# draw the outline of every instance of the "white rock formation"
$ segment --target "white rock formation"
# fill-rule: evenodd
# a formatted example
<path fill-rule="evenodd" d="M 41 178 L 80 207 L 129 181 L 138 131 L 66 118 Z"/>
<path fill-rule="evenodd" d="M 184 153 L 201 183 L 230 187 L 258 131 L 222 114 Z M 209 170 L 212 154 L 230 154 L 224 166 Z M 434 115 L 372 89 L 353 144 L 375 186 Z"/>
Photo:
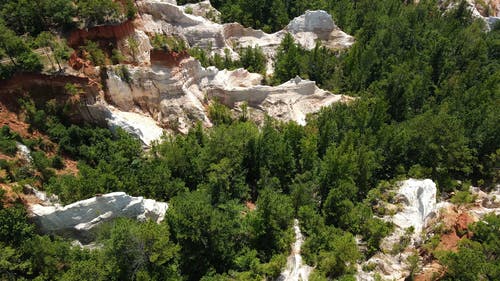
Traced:
<path fill-rule="evenodd" d="M 184 13 L 188 14 L 192 14 L 196 16 L 200 16 L 214 22 L 220 22 L 221 13 L 214 8 L 208 0 L 207 0 L 196 3 L 189 3 L 182 6 Z"/>
<path fill-rule="evenodd" d="M 493 190 L 488 193 L 480 190 L 479 188 L 471 186 L 470 191 L 475 197 L 476 195 L 476 200 L 474 206 L 470 208 L 469 213 L 474 219 L 475 221 L 479 220 L 483 217 L 488 214 L 493 213 L 500 216 L 500 187 L 496 186 Z"/>
<path fill-rule="evenodd" d="M 500 19 L 500 0 L 467 0 L 468 5 L 468 9 L 469 9 L 473 18 L 481 19 L 485 22 L 487 31 L 491 30 L 496 22 Z M 457 6 L 461 2 L 457 1 L 441 0 L 439 2 L 441 6 L 445 7 L 446 10 L 450 10 Z"/>
<path fill-rule="evenodd" d="M 284 31 L 290 32 L 301 45 L 307 49 L 311 49 L 315 47 L 316 41 L 321 40 L 322 44 L 332 49 L 342 49 L 351 46 L 354 42 L 354 38 L 341 31 L 335 24 L 330 14 L 322 10 L 315 11 L 306 11 L 306 13 L 292 20 Z M 282 35 L 278 33 L 277 35 Z"/>
<path fill-rule="evenodd" d="M 300 256 L 301 247 L 304 241 L 304 238 L 300 230 L 299 223 L 297 219 L 295 219 L 294 222 L 295 241 L 292 245 L 292 250 L 290 255 L 287 259 L 287 263 L 285 269 L 277 280 L 280 281 L 307 281 L 311 272 L 313 268 L 307 265 L 303 264 L 301 254 Z"/>
<path fill-rule="evenodd" d="M 118 47 L 121 52 L 124 56 L 126 61 L 137 64 L 142 65 L 148 65 L 150 61 L 150 52 L 153 47 L 151 46 L 148 35 L 144 31 L 136 29 L 132 35 L 123 39 L 118 41 Z"/>
<path fill-rule="evenodd" d="M 289 81 L 275 87 L 259 85 L 255 85 L 251 87 L 233 87 L 229 85 L 225 87 L 214 82 L 206 92 L 210 98 L 217 97 L 223 103 L 230 107 L 234 107 L 237 102 L 246 102 L 252 107 L 260 109 L 266 114 L 280 120 L 287 121 L 294 121 L 304 126 L 306 122 L 306 115 L 317 111 L 322 107 L 330 105 L 335 102 L 348 101 L 352 99 L 342 95 L 334 95 L 317 87 L 313 81 L 305 80 L 297 77 Z M 234 78 L 233 73 L 228 72 L 220 75 L 227 76 L 228 80 Z"/>
<path fill-rule="evenodd" d="M 24 184 L 23 192 L 26 194 L 32 194 L 38 199 L 41 201 L 41 205 L 45 206 L 49 206 L 57 204 L 59 204 L 59 199 L 57 195 L 53 194 L 48 195 L 45 191 L 40 191 L 30 185 L 26 184 L 25 186 Z"/>
<path fill-rule="evenodd" d="M 147 146 L 151 145 L 152 142 L 160 139 L 164 133 L 163 129 L 157 125 L 155 121 L 148 117 L 143 114 L 132 112 L 126 112 L 118 110 L 111 106 L 109 106 L 110 112 L 111 114 L 107 121 L 111 129 L 118 127 L 123 129 L 134 136 L 138 138 Z"/>
<path fill-rule="evenodd" d="M 77 237 L 86 237 L 92 229 L 104 222 L 120 217 L 125 217 L 140 220 L 151 219 L 158 223 L 163 220 L 169 204 L 162 202 L 158 202 L 154 200 L 141 197 L 133 197 L 128 195 L 123 192 L 115 192 L 94 197 L 64 206 L 57 205 L 43 206 L 39 204 L 32 205 L 30 209 L 32 217 L 42 232 L 49 233 L 72 233 L 77 235 Z"/>
<path fill-rule="evenodd" d="M 398 253 L 391 253 L 394 247 L 401 243 L 401 239 L 404 235 L 408 235 L 405 230 L 413 226 L 414 232 L 408 236 L 410 249 L 414 242 L 420 239 L 420 234 L 427 221 L 436 211 L 436 185 L 432 180 L 428 179 L 423 180 L 409 179 L 399 183 L 399 189 L 396 196 L 403 205 L 403 209 L 392 217 L 385 217 L 384 219 L 393 222 L 396 228 L 392 234 L 382 240 L 381 245 L 382 251 L 377 253 L 361 265 L 358 265 L 358 272 L 356 276 L 356 280 L 369 281 L 375 280 L 374 275 L 379 274 L 385 280 L 404 280 L 409 274 L 409 268 L 407 262 L 407 258 L 413 253 L 404 249 Z M 366 272 L 362 270 L 362 265 L 376 264 L 376 268 L 371 272 Z"/>
<path fill-rule="evenodd" d="M 340 95 L 334 95 L 317 87 L 313 81 L 303 80 L 298 77 L 276 87 L 261 85 L 262 75 L 248 72 L 242 69 L 231 71 L 219 71 L 213 67 L 203 68 L 198 61 L 180 53 L 176 58 L 154 53 L 154 61 L 150 61 L 152 48 L 149 38 L 155 34 L 164 34 L 174 36 L 187 42 L 191 47 L 197 46 L 222 54 L 227 48 L 234 59 L 239 56 L 232 48 L 259 45 L 269 58 L 274 57 L 277 47 L 287 32 L 291 33 L 300 44 L 309 49 L 313 48 L 318 39 L 328 48 L 341 49 L 349 47 L 354 42 L 354 38 L 344 33 L 335 25 L 331 16 L 323 11 L 308 11 L 303 15 L 292 20 L 284 30 L 271 34 L 245 27 L 237 23 L 223 24 L 212 22 L 206 13 L 218 14 L 208 1 L 201 3 L 178 6 L 175 1 L 149 0 L 137 1 L 141 17 L 134 22 L 135 29 L 134 33 L 118 42 L 118 47 L 132 65 L 110 66 L 107 70 L 106 101 L 116 107 L 108 106 L 104 101 L 99 110 L 110 127 L 120 127 L 137 136 L 147 145 L 161 136 L 164 128 L 168 131 L 177 131 L 185 133 L 199 120 L 206 127 L 212 126 L 207 114 L 207 107 L 212 99 L 218 99 L 226 105 L 236 110 L 244 102 L 250 106 L 251 118 L 261 120 L 267 115 L 285 121 L 293 120 L 304 126 L 307 114 L 316 112 L 322 107 L 341 101 L 347 102 L 353 98 Z M 268 71 L 272 72 L 272 58 L 268 59 Z M 192 15 L 185 12 L 192 9 Z M 143 119 L 140 115 L 148 116 Z"/>
<path fill-rule="evenodd" d="M 210 99 L 216 99 L 231 108 L 235 107 L 237 103 L 245 102 L 262 116 L 266 114 L 284 121 L 292 120 L 304 126 L 307 114 L 317 112 L 322 106 L 327 106 L 335 102 L 346 102 L 353 99 L 342 95 L 334 95 L 317 87 L 313 81 L 303 80 L 298 77 L 278 86 L 266 86 L 259 84 L 263 78 L 260 74 L 250 73 L 244 69 L 218 71 L 215 67 L 203 68 L 196 59 L 188 58 L 181 61 L 178 66 L 166 67 L 162 66 L 142 67 L 123 66 L 128 68 L 131 76 L 131 82 L 124 81 L 115 73 L 118 69 L 108 68 L 108 100 L 122 110 L 133 110 L 137 108 L 144 112 L 148 112 L 153 119 L 149 121 L 136 115 L 122 113 L 112 109 L 112 124 L 120 126 L 140 137 L 147 144 L 161 135 L 161 128 L 157 127 L 156 122 L 168 128 L 185 133 L 199 120 L 207 127 L 211 127 L 211 123 L 207 116 L 206 107 Z M 137 120 L 130 123 L 133 116 Z"/>
<path fill-rule="evenodd" d="M 31 150 L 26 146 L 25 145 L 18 142 L 16 142 L 17 152 L 20 158 L 27 162 L 28 164 L 32 163 L 33 160 L 30 153 L 31 153 Z"/>
<path fill-rule="evenodd" d="M 409 227 L 414 227 L 416 234 L 419 234 L 425 225 L 427 219 L 436 209 L 436 191 L 437 191 L 435 183 L 429 179 L 421 180 L 413 179 L 409 179 L 402 182 L 397 195 L 402 199 L 404 205 L 405 205 L 403 210 L 394 215 L 392 222 L 401 229 L 405 229 Z"/>
<path fill-rule="evenodd" d="M 198 11 L 215 10 L 206 2 L 197 6 L 188 5 L 184 6 L 178 6 L 172 1 L 150 0 L 142 0 L 138 4 L 142 17 L 140 28 L 146 33 L 151 34 L 159 33 L 178 36 L 186 40 L 191 47 L 197 46 L 220 54 L 224 54 L 224 49 L 228 49 L 234 58 L 238 57 L 233 46 L 260 46 L 269 59 L 275 56 L 276 49 L 287 32 L 291 33 L 300 44 L 307 49 L 313 49 L 318 39 L 326 46 L 333 49 L 344 49 L 354 44 L 354 38 L 340 30 L 334 23 L 332 17 L 324 11 L 308 11 L 303 15 L 293 19 L 285 29 L 272 34 L 250 28 L 246 28 L 239 23 L 219 24 L 207 19 L 203 12 L 193 12 Z M 268 63 L 268 73 L 272 73 L 272 62 Z M 193 14 L 185 13 L 187 7 L 191 7 Z"/>

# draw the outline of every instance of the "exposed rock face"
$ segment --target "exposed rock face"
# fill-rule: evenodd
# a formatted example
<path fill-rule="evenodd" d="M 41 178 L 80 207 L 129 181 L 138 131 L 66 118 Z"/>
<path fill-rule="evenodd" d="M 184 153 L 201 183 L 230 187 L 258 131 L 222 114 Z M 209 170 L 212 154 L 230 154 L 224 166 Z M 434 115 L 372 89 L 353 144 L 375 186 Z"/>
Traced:
<path fill-rule="evenodd" d="M 500 0 L 467 0 L 468 6 L 472 16 L 476 18 L 484 20 L 486 27 L 488 31 L 492 29 L 494 25 L 500 18 Z M 445 7 L 446 10 L 452 9 L 458 5 L 459 1 L 440 0 L 439 2 L 442 7 Z"/>
<path fill-rule="evenodd" d="M 150 67 L 128 67 L 130 75 L 130 82 L 125 82 L 117 73 L 119 69 L 109 68 L 107 84 L 109 100 L 119 108 L 128 111 L 138 108 L 142 111 L 149 113 L 154 120 L 165 127 L 185 133 L 199 120 L 208 128 L 211 124 L 206 112 L 206 106 L 209 99 L 216 99 L 233 109 L 239 102 L 246 102 L 260 115 L 269 115 L 284 121 L 292 120 L 304 125 L 307 114 L 315 112 L 322 107 L 341 101 L 346 102 L 353 99 L 342 95 L 334 95 L 317 87 L 313 81 L 303 80 L 298 77 L 278 86 L 265 86 L 259 84 L 263 78 L 260 74 L 250 73 L 244 69 L 218 71 L 215 67 L 204 68 L 195 60 L 190 57 L 180 61 L 179 65 L 168 67 L 154 65 Z M 158 130 L 154 135 L 161 135 Z M 148 134 L 144 131 L 142 135 Z M 149 139 L 143 142 L 152 141 Z"/>
<path fill-rule="evenodd" d="M 303 15 L 294 19 L 284 30 L 271 34 L 245 27 L 237 23 L 223 24 L 213 23 L 202 11 L 214 11 L 209 2 L 203 2 L 197 5 L 176 6 L 173 2 L 154 0 L 145 0 L 138 3 L 142 16 L 140 29 L 149 34 L 160 33 L 170 35 L 176 35 L 186 40 L 191 47 L 196 46 L 206 49 L 211 48 L 212 52 L 223 54 L 224 49 L 228 49 L 234 58 L 238 56 L 233 48 L 236 44 L 242 47 L 257 45 L 261 47 L 268 58 L 274 57 L 277 47 L 287 32 L 291 33 L 297 41 L 307 49 L 314 48 L 316 40 L 320 40 L 325 46 L 334 49 L 344 49 L 354 44 L 354 38 L 343 32 L 335 25 L 331 16 L 324 11 L 308 11 Z M 272 63 L 268 63 L 268 73 L 272 73 Z M 193 14 L 185 13 L 187 7 L 193 10 Z"/>
<path fill-rule="evenodd" d="M 422 230 L 425 225 L 427 219 L 436 209 L 436 185 L 432 180 L 428 179 L 423 180 L 409 179 L 402 182 L 398 194 L 399 195 L 406 199 L 406 205 L 402 211 L 398 213 L 392 218 L 392 222 L 397 226 L 403 229 L 413 226 L 417 235 Z"/>
<path fill-rule="evenodd" d="M 70 35 L 68 39 L 68 45 L 75 47 L 79 46 L 83 44 L 85 40 L 110 40 L 112 41 L 119 40 L 128 36 L 134 32 L 134 25 L 132 21 L 126 21 L 117 25 L 108 25 L 98 26 L 88 29 L 78 29 L 73 31 Z"/>
<path fill-rule="evenodd" d="M 500 0 L 467 0 L 468 3 L 472 6 L 474 15 L 478 14 L 483 17 L 496 17 L 500 16 Z"/>
<path fill-rule="evenodd" d="M 70 233 L 83 240 L 89 239 L 90 231 L 102 223 L 120 217 L 125 217 L 140 220 L 151 219 L 156 222 L 161 222 L 164 218 L 165 213 L 168 207 L 167 203 L 157 201 L 140 197 L 133 197 L 128 195 L 123 192 L 115 192 L 80 201 L 65 206 L 55 205 L 44 206 L 37 204 L 30 207 L 33 219 L 41 231 L 47 233 Z"/>
<path fill-rule="evenodd" d="M 445 233 L 439 232 L 440 238 L 436 250 L 456 250 L 459 241 L 466 237 L 470 238 L 467 226 L 471 223 L 478 221 L 484 216 L 491 213 L 500 214 L 500 186 L 489 193 L 483 192 L 477 188 L 471 187 L 471 192 L 476 198 L 474 203 L 463 206 L 458 206 L 446 201 L 436 203 L 436 186 L 430 179 L 422 180 L 410 179 L 399 183 L 399 188 L 396 196 L 403 205 L 403 209 L 392 217 L 385 217 L 384 219 L 394 222 L 396 230 L 389 236 L 383 239 L 380 246 L 382 250 L 367 260 L 363 265 L 374 264 L 376 269 L 368 273 L 362 270 L 362 264 L 358 266 L 357 280 L 369 281 L 375 280 L 374 275 L 378 274 L 385 280 L 406 280 L 410 273 L 407 258 L 420 248 L 422 237 L 432 235 L 434 223 L 441 223 Z M 422 272 L 418 275 L 418 280 L 432 280 L 428 278 L 434 274 L 441 277 L 445 269 L 436 262 L 436 260 L 423 260 Z M 408 239 L 409 245 L 397 251 L 393 251 L 401 242 L 402 238 Z M 413 234 L 405 233 L 406 229 L 411 226 L 416 230 Z"/>
<path fill-rule="evenodd" d="M 18 142 L 16 142 L 17 152 L 20 158 L 27 162 L 29 164 L 31 164 L 33 159 L 32 160 L 31 154 L 31 150 L 26 146 Z"/>
<path fill-rule="evenodd" d="M 352 100 L 352 98 L 341 95 L 334 95 L 317 87 L 313 81 L 305 80 L 297 77 L 276 87 L 257 85 L 250 87 L 233 87 L 229 86 L 223 87 L 214 83 L 211 88 L 207 89 L 207 93 L 209 97 L 217 97 L 225 104 L 232 108 L 237 102 L 246 102 L 252 107 L 261 109 L 263 113 L 284 121 L 294 121 L 302 125 L 306 124 L 306 115 L 314 112 L 318 110 L 323 106 L 327 106 L 335 102 Z M 230 72 L 229 79 L 234 76 Z M 225 73 L 220 76 L 225 76 Z"/>
<path fill-rule="evenodd" d="M 140 30 L 134 30 L 134 32 L 127 37 L 122 39 L 118 41 L 118 47 L 121 51 L 124 56 L 126 61 L 136 64 L 141 65 L 150 65 L 150 52 L 153 47 L 151 46 L 148 35 Z"/>
<path fill-rule="evenodd" d="M 162 128 L 158 126 L 154 120 L 148 117 L 143 114 L 132 112 L 126 112 L 117 110 L 110 106 L 110 116 L 107 120 L 109 125 L 112 129 L 119 127 L 138 138 L 142 141 L 144 145 L 149 146 L 152 142 L 161 138 L 164 132 Z"/>
<path fill-rule="evenodd" d="M 206 0 L 207 1 L 203 1 L 196 3 L 188 3 L 181 7 L 183 7 L 183 11 L 187 14 L 192 14 L 196 16 L 200 16 L 212 21 L 216 22 L 220 22 L 221 13 L 214 8 L 211 4 L 210 1 Z"/>
<path fill-rule="evenodd" d="M 404 280 L 409 274 L 409 269 L 407 263 L 407 259 L 413 252 L 401 248 L 401 252 L 392 252 L 396 245 L 400 244 L 402 236 L 408 236 L 410 249 L 415 241 L 420 239 L 420 234 L 427 221 L 436 210 L 436 185 L 432 180 L 428 179 L 423 180 L 409 179 L 399 183 L 399 188 L 397 196 L 401 204 L 403 204 L 403 209 L 392 217 L 386 217 L 385 219 L 394 223 L 396 227 L 395 232 L 382 240 L 381 245 L 382 251 L 377 253 L 367 261 L 363 263 L 364 265 L 371 264 L 376 264 L 375 270 L 371 272 L 364 272 L 359 265 L 358 269 L 357 280 L 370 281 L 375 279 L 373 274 L 377 273 L 385 280 Z M 411 234 L 405 233 L 408 227 L 413 227 L 415 231 Z"/>
<path fill-rule="evenodd" d="M 342 49 L 348 47 L 354 43 L 354 38 L 341 31 L 335 24 L 331 16 L 327 12 L 320 10 L 315 11 L 306 11 L 306 13 L 292 20 L 284 30 L 290 32 L 301 45 L 307 49 L 313 49 L 317 40 L 321 40 L 322 44 L 332 49 Z"/>
<path fill-rule="evenodd" d="M 234 59 L 239 56 L 232 48 L 259 45 L 269 58 L 274 57 L 277 48 L 287 32 L 291 33 L 300 44 L 309 49 L 314 47 L 316 40 L 322 41 L 327 48 L 340 49 L 349 47 L 354 42 L 354 38 L 344 33 L 335 25 L 331 16 L 323 11 L 308 11 L 303 15 L 294 19 L 284 30 L 271 34 L 245 27 L 237 23 L 221 24 L 211 21 L 213 15 L 217 16 L 218 12 L 207 2 L 178 6 L 175 1 L 149 0 L 136 1 L 141 15 L 135 21 L 109 27 L 96 27 L 87 31 L 81 30 L 73 35 L 74 44 L 79 44 L 85 39 L 103 40 L 114 42 L 125 58 L 126 63 L 118 66 L 108 66 L 100 76 L 105 79 L 104 95 L 99 88 L 99 94 L 85 100 L 86 109 L 82 114 L 85 120 L 108 124 L 111 128 L 120 127 L 137 136 L 147 145 L 162 135 L 164 129 L 168 132 L 174 131 L 185 133 L 200 120 L 205 127 L 213 126 L 207 115 L 207 107 L 213 99 L 217 99 L 237 112 L 243 103 L 249 104 L 249 116 L 259 121 L 266 115 L 285 121 L 292 120 L 305 125 L 306 115 L 335 102 L 347 102 L 353 98 L 340 95 L 334 95 L 317 87 L 313 81 L 303 80 L 298 77 L 275 87 L 261 85 L 262 75 L 248 72 L 242 69 L 231 71 L 220 71 L 213 67 L 203 68 L 199 62 L 189 56 L 186 52 L 168 53 L 153 49 L 149 38 L 157 34 L 163 34 L 183 39 L 190 47 L 197 46 L 222 54 L 226 48 Z M 88 65 L 92 72 L 92 76 L 97 77 L 101 68 Z M 268 59 L 268 73 L 272 71 L 272 58 Z"/>
<path fill-rule="evenodd" d="M 309 266 L 302 263 L 302 258 L 300 254 L 301 247 L 304 241 L 304 238 L 300 230 L 299 223 L 297 219 L 295 219 L 294 222 L 295 242 L 292 245 L 292 251 L 290 255 L 287 260 L 287 264 L 285 270 L 281 274 L 277 281 L 307 281 L 311 272 L 313 268 Z"/>

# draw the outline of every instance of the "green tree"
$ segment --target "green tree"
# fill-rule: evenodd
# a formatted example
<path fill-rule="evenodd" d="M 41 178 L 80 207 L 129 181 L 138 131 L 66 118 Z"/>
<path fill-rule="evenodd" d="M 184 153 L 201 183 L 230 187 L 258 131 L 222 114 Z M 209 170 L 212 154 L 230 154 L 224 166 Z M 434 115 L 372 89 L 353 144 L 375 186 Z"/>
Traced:
<path fill-rule="evenodd" d="M 302 72 L 302 64 L 303 64 L 301 47 L 295 43 L 293 36 L 289 33 L 287 33 L 281 42 L 278 48 L 275 61 L 273 79 L 273 83 L 276 84 L 282 83 L 301 74 Z"/>
<path fill-rule="evenodd" d="M 107 23 L 111 23 L 119 21 L 121 18 L 121 12 L 120 5 L 116 2 L 112 0 L 80 0 L 77 2 L 78 10 L 78 14 L 86 26 L 92 26 Z"/>
<path fill-rule="evenodd" d="M 112 260 L 118 268 L 116 272 L 118 280 L 181 280 L 178 270 L 178 255 L 179 247 L 169 240 L 169 229 L 167 224 L 158 224 L 149 220 L 143 223 L 138 223 L 125 219 L 120 219 L 111 223 L 110 229 L 103 231 L 99 239 L 104 243 L 103 253 L 106 259 Z"/>

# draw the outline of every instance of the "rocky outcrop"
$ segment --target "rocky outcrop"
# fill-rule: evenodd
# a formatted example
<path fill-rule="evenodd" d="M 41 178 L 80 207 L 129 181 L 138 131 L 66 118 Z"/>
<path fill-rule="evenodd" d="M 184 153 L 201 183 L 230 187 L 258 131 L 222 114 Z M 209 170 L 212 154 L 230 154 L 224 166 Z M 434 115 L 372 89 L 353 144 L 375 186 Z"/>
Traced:
<path fill-rule="evenodd" d="M 409 268 L 407 264 L 407 258 L 414 253 L 409 249 L 412 249 L 415 242 L 420 240 L 420 233 L 425 226 L 428 220 L 432 217 L 436 210 L 436 185 L 432 180 L 428 179 L 423 180 L 409 179 L 399 183 L 399 188 L 397 192 L 396 199 L 402 207 L 401 211 L 397 213 L 392 217 L 383 218 L 395 224 L 395 231 L 390 235 L 382 240 L 381 247 L 382 251 L 377 253 L 358 267 L 357 280 L 368 281 L 375 280 L 375 275 L 378 274 L 385 280 L 404 280 L 409 274 Z M 371 272 L 366 272 L 362 270 L 363 265 L 375 265 L 375 269 Z M 407 231 L 411 227 L 413 228 L 413 232 Z M 408 245 L 401 245 L 406 240 Z"/>
<path fill-rule="evenodd" d="M 431 215 L 433 215 L 436 209 L 436 193 L 437 191 L 435 183 L 429 179 L 421 180 L 413 179 L 409 179 L 402 182 L 397 195 L 400 198 L 403 205 L 403 210 L 394 215 L 394 217 L 390 220 L 398 227 L 404 229 L 409 227 L 413 227 L 417 235 L 424 228 L 426 222 Z"/>
<path fill-rule="evenodd" d="M 486 28 L 488 31 L 492 29 L 495 24 L 500 20 L 500 0 L 467 0 L 468 8 L 471 13 L 472 17 L 483 20 L 485 22 Z M 439 3 L 444 9 L 449 10 L 457 6 L 460 1 L 441 0 Z"/>
<path fill-rule="evenodd" d="M 286 33 L 291 33 L 298 42 L 308 49 L 313 48 L 317 39 L 329 48 L 342 49 L 351 45 L 354 41 L 352 37 L 344 33 L 335 25 L 331 16 L 323 11 L 308 11 L 303 15 L 294 19 L 284 30 L 271 34 L 245 27 L 237 23 L 223 24 L 216 23 L 219 13 L 207 2 L 178 6 L 175 1 L 151 0 L 136 1 L 141 16 L 134 20 L 111 26 L 101 26 L 74 32 L 70 37 L 70 43 L 76 46 L 87 40 L 110 42 L 120 50 L 126 64 L 111 66 L 104 68 L 95 67 L 76 57 L 72 61 L 74 66 L 93 79 L 88 79 L 93 88 L 93 93 L 84 97 L 80 104 L 85 106 L 80 113 L 83 120 L 106 124 L 112 128 L 120 127 L 138 137 L 147 145 L 161 136 L 165 130 L 186 133 L 199 120 L 206 128 L 212 125 L 207 115 L 207 107 L 214 98 L 238 112 L 243 102 L 249 105 L 249 116 L 259 122 L 267 115 L 285 121 L 292 120 L 304 125 L 307 115 L 335 102 L 352 100 L 348 97 L 329 93 L 318 88 L 313 81 L 303 80 L 298 77 L 278 86 L 261 85 L 264 76 L 240 69 L 232 71 L 219 71 L 213 67 L 204 68 L 185 52 L 176 53 L 154 50 L 149 39 L 157 33 L 179 38 L 192 47 L 196 46 L 222 54 L 227 49 L 234 60 L 239 56 L 232 48 L 260 45 L 269 59 L 274 57 L 276 50 Z M 104 95 L 96 82 L 99 76 L 104 82 Z M 273 63 L 268 59 L 268 73 L 272 72 Z"/>
<path fill-rule="evenodd" d="M 151 46 L 148 35 L 141 30 L 134 30 L 134 32 L 128 36 L 120 39 L 117 43 L 118 48 L 121 52 L 124 57 L 125 61 L 129 62 L 136 65 L 143 65 L 148 66 L 150 63 L 150 52 L 153 47 Z"/>
<path fill-rule="evenodd" d="M 173 65 L 169 67 L 158 65 L 151 67 L 141 67 L 125 66 L 130 76 L 127 82 L 121 73 L 122 68 L 109 68 L 107 75 L 108 101 L 124 111 L 133 111 L 137 109 L 150 115 L 153 120 L 167 129 L 186 133 L 196 122 L 200 121 L 208 128 L 211 124 L 206 112 L 206 107 L 212 99 L 216 99 L 231 108 L 237 107 L 240 103 L 245 102 L 251 107 L 256 118 L 268 115 L 283 121 L 295 121 L 304 126 L 307 114 L 317 112 L 322 106 L 327 106 L 335 102 L 346 102 L 353 99 L 342 95 L 334 95 L 317 87 L 313 81 L 304 80 L 298 77 L 278 86 L 269 86 L 261 85 L 262 75 L 239 69 L 231 71 L 224 70 L 220 71 L 213 67 L 203 68 L 198 61 L 188 57 L 180 61 L 178 65 Z"/>
<path fill-rule="evenodd" d="M 97 26 L 92 28 L 86 29 L 77 29 L 72 31 L 68 39 L 68 44 L 76 49 L 79 46 L 84 44 L 85 40 L 89 40 L 96 41 L 100 40 L 115 41 L 125 38 L 134 33 L 135 28 L 132 21 L 126 21 L 116 25 L 107 25 Z"/>
<path fill-rule="evenodd" d="M 500 0 L 467 0 L 467 1 L 471 6 L 473 10 L 473 14 L 475 15 L 479 15 L 483 17 L 496 17 L 500 16 Z"/>
<path fill-rule="evenodd" d="M 31 150 L 25 145 L 18 142 L 16 142 L 17 152 L 18 157 L 24 161 L 28 164 L 31 164 L 33 160 L 31 156 Z"/>
<path fill-rule="evenodd" d="M 354 38 L 348 35 L 342 31 L 335 25 L 331 15 L 326 12 L 321 10 L 315 11 L 307 11 L 302 15 L 293 19 L 285 29 L 284 32 L 290 32 L 301 45 L 307 49 L 313 49 L 317 40 L 321 40 L 322 44 L 332 49 L 342 49 L 348 47 L 354 43 Z"/>
<path fill-rule="evenodd" d="M 155 141 L 159 140 L 162 136 L 164 132 L 162 128 L 158 126 L 154 120 L 148 117 L 143 114 L 132 112 L 126 112 L 118 110 L 111 106 L 110 107 L 110 116 L 106 119 L 111 129 L 121 128 L 127 132 L 141 140 L 145 146 L 149 146 Z"/>
<path fill-rule="evenodd" d="M 123 192 L 116 192 L 102 195 L 100 195 L 64 206 L 47 204 L 47 206 L 37 204 L 30 206 L 30 212 L 34 221 L 39 227 L 40 231 L 47 233 L 56 233 L 79 239 L 81 241 L 88 242 L 92 237 L 92 231 L 98 226 L 104 222 L 109 221 L 115 218 L 123 217 L 136 219 L 140 221 L 150 219 L 159 223 L 164 219 L 168 204 L 163 202 L 158 202 L 154 200 L 141 197 L 133 197 L 128 195 Z"/>
<path fill-rule="evenodd" d="M 214 8 L 211 4 L 210 1 L 206 0 L 207 1 L 203 1 L 196 3 L 189 3 L 182 6 L 184 13 L 203 17 L 211 21 L 216 22 L 220 22 L 221 17 L 221 13 Z"/>
<path fill-rule="evenodd" d="M 436 185 L 429 179 L 423 180 L 409 179 L 398 184 L 398 188 L 394 203 L 398 205 L 400 210 L 393 216 L 384 217 L 385 220 L 390 221 L 396 226 L 393 233 L 383 239 L 380 246 L 381 250 L 369 259 L 358 266 L 357 280 L 368 281 L 376 280 L 374 276 L 378 275 L 385 280 L 406 280 L 410 273 L 407 258 L 416 253 L 426 253 L 426 249 L 421 247 L 422 243 L 434 235 L 439 235 L 439 243 L 435 250 L 447 250 L 456 251 L 460 240 L 473 235 L 468 229 L 469 224 L 480 220 L 487 214 L 500 214 L 500 191 L 499 187 L 489 193 L 485 193 L 478 188 L 471 187 L 470 192 L 476 198 L 473 203 L 462 205 L 456 205 L 446 201 L 436 202 Z M 433 275 L 440 276 L 444 273 L 444 268 L 440 266 L 436 259 L 429 255 L 426 259 L 420 260 L 422 270 L 416 280 L 432 280 L 428 277 Z M 362 270 L 363 266 L 376 267 L 369 272 Z M 414 228 L 413 232 L 408 231 L 409 226 Z M 392 204 L 387 203 L 387 208 Z M 438 233 L 433 232 L 438 228 Z"/>
<path fill-rule="evenodd" d="M 354 44 L 354 38 L 343 32 L 335 25 L 331 16 L 324 11 L 308 11 L 303 15 L 293 19 L 284 30 L 271 34 L 245 27 L 237 23 L 219 24 L 210 20 L 203 11 L 214 11 L 207 1 L 196 5 L 177 6 L 173 1 L 145 0 L 138 3 L 142 16 L 138 28 L 148 34 L 154 34 L 158 33 L 177 36 L 183 39 L 192 47 L 200 47 L 216 53 L 224 54 L 224 48 L 229 50 L 233 58 L 238 58 L 233 46 L 245 47 L 250 46 L 260 46 L 269 58 L 273 58 L 277 48 L 286 33 L 291 33 L 297 41 L 306 49 L 313 49 L 318 39 L 326 47 L 334 49 L 344 49 Z M 268 63 L 268 73 L 272 73 L 272 63 Z M 185 13 L 188 8 L 192 10 L 192 14 Z"/>

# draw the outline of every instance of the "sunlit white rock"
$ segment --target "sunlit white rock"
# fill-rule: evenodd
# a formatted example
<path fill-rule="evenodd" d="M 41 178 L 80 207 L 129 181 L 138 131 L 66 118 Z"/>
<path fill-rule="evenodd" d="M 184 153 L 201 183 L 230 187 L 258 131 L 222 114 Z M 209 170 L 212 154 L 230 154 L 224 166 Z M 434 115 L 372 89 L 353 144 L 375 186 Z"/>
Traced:
<path fill-rule="evenodd" d="M 303 264 L 302 257 L 300 253 L 304 238 L 302 234 L 300 229 L 298 220 L 296 218 L 294 221 L 295 242 L 292 245 L 292 251 L 290 255 L 287 259 L 286 269 L 283 271 L 277 281 L 307 281 L 311 272 L 313 268 L 305 264 Z"/>
<path fill-rule="evenodd" d="M 118 110 L 110 106 L 110 116 L 107 120 L 110 127 L 113 128 L 119 127 L 138 138 L 146 145 L 150 145 L 154 141 L 156 141 L 160 139 L 164 133 L 163 129 L 157 125 L 155 121 L 151 118 L 142 114 L 137 113 L 133 112 L 127 112 Z"/>
<path fill-rule="evenodd" d="M 47 233 L 58 233 L 69 232 L 74 233 L 78 236 L 84 236 L 90 231 L 103 222 L 111 220 L 115 218 L 122 217 L 131 218 L 139 220 L 150 219 L 158 223 L 164 219 L 168 204 L 164 202 L 159 202 L 141 197 L 132 197 L 123 192 L 116 192 L 100 195 L 64 206 L 57 205 L 45 206 L 37 204 L 30 206 L 32 216 L 41 231 Z"/>
<path fill-rule="evenodd" d="M 397 226 L 403 229 L 410 227 L 414 227 L 415 233 L 419 233 L 425 225 L 427 218 L 436 210 L 436 191 L 437 191 L 435 183 L 429 179 L 421 180 L 413 179 L 409 179 L 400 183 L 401 185 L 398 191 L 398 196 L 402 197 L 403 210 L 394 215 L 392 222 Z"/>
<path fill-rule="evenodd" d="M 24 160 L 29 163 L 32 163 L 33 160 L 30 153 L 31 153 L 31 150 L 25 145 L 18 142 L 16 142 L 16 147 L 18 151 L 18 155 Z"/>

